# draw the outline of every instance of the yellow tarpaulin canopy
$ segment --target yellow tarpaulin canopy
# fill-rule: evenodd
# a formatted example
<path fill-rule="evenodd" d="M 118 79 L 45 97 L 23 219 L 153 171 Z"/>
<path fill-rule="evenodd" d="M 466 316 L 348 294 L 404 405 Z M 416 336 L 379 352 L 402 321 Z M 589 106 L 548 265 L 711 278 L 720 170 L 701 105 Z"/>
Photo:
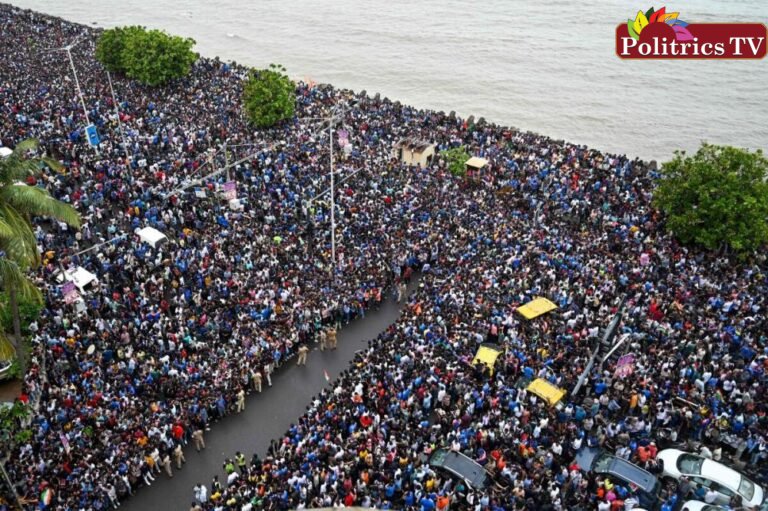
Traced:
<path fill-rule="evenodd" d="M 542 297 L 539 297 L 518 308 L 517 312 L 527 319 L 532 319 L 558 308 L 556 304 L 547 299 Z"/>
<path fill-rule="evenodd" d="M 492 375 L 493 374 L 495 362 L 498 357 L 502 352 L 502 349 L 497 345 L 490 343 L 483 343 L 479 348 L 473 360 L 472 364 L 483 363 L 490 369 Z"/>
<path fill-rule="evenodd" d="M 526 390 L 531 392 L 545 400 L 551 406 L 556 405 L 562 398 L 565 394 L 565 390 L 562 389 L 553 385 L 546 380 L 541 378 L 540 377 L 527 386 Z"/>

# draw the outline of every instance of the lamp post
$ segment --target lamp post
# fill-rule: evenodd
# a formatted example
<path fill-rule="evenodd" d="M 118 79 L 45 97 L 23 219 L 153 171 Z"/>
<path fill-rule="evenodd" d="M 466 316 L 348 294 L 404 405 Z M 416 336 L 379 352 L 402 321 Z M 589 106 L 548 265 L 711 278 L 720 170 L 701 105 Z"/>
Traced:
<path fill-rule="evenodd" d="M 617 332 L 622 319 L 627 296 L 625 295 L 619 304 L 618 309 L 611 322 L 605 331 L 602 340 L 598 341 L 595 346 L 587 365 L 578 380 L 576 385 L 571 394 L 573 396 L 577 395 L 593 367 L 595 360 L 602 348 L 609 348 L 613 339 Z M 613 352 L 612 349 L 609 354 Z"/>
<path fill-rule="evenodd" d="M 111 78 L 111 73 L 107 69 L 107 75 L 116 116 L 121 137 L 123 143 L 123 147 L 127 158 L 129 158 L 128 147 L 126 142 L 125 135 L 120 117 L 119 109 Z"/>
<path fill-rule="evenodd" d="M 335 268 L 337 264 L 336 256 L 335 233 L 336 229 L 335 222 L 335 181 L 333 163 L 333 126 L 334 124 L 332 117 L 328 124 L 329 134 L 330 176 L 331 210 L 331 231 L 332 265 L 332 271 L 335 280 Z"/>
<path fill-rule="evenodd" d="M 84 98 L 79 81 L 71 51 L 85 36 L 80 36 L 69 44 L 61 48 L 54 49 L 48 51 L 65 51 L 67 54 L 71 69 L 75 80 L 76 88 L 86 120 L 86 127 L 90 126 L 91 124 Z M 95 151 L 98 156 L 99 153 L 98 146 L 93 145 Z"/>
<path fill-rule="evenodd" d="M 247 161 L 258 155 L 258 153 L 254 153 L 225 166 L 219 169 L 213 171 L 199 178 L 183 184 L 167 193 L 163 194 L 165 199 L 167 199 L 184 191 L 192 187 L 201 185 L 206 179 L 211 178 L 228 171 L 229 169 Z M 154 191 L 158 191 L 156 188 Z"/>
<path fill-rule="evenodd" d="M 335 207 L 335 179 L 333 151 L 333 129 L 336 123 L 342 119 L 350 105 L 347 103 L 339 103 L 333 107 L 329 116 L 316 118 L 303 118 L 300 120 L 321 120 L 328 123 L 329 147 L 329 158 L 331 209 L 331 247 L 332 263 L 331 270 L 335 280 L 335 268 L 337 264 L 336 255 L 336 238 Z"/>

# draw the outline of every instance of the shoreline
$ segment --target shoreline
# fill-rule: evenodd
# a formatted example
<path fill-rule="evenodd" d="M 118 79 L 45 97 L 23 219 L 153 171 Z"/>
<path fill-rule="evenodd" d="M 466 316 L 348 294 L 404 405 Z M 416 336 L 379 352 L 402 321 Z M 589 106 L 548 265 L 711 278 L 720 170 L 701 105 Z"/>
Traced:
<path fill-rule="evenodd" d="M 136 487 L 173 474 L 171 459 L 201 437 L 213 423 L 244 411 L 246 390 L 259 391 L 276 367 L 318 343 L 334 349 L 337 325 L 365 312 L 395 290 L 406 301 L 396 320 L 333 380 L 312 363 L 297 372 L 303 391 L 315 381 L 321 394 L 303 412 L 298 399 L 269 425 L 279 430 L 286 415 L 293 417 L 288 431 L 269 434 L 273 441 L 267 457 L 238 462 L 238 474 L 219 495 L 224 502 L 284 509 L 338 504 L 388 508 L 494 499 L 504 500 L 497 508 L 584 509 L 592 491 L 569 493 L 583 479 L 568 468 L 585 441 L 615 450 L 614 436 L 649 472 L 653 461 L 617 433 L 626 430 L 662 440 L 653 418 L 660 408 L 684 437 L 694 438 L 673 398 L 711 405 L 691 413 L 720 416 L 718 384 L 743 398 L 725 413 L 745 425 L 738 434 L 766 434 L 766 373 L 748 373 L 765 346 L 766 271 L 675 242 L 651 200 L 657 175 L 646 163 L 490 123 L 470 127 L 457 118 L 334 87 L 297 85 L 295 116 L 275 128 L 260 131 L 245 122 L 241 107 L 243 68 L 203 56 L 185 79 L 154 89 L 120 77 L 115 82 L 124 123 L 117 124 L 106 75 L 93 57 L 92 28 L 0 8 L 1 41 L 11 57 L 0 64 L 8 82 L 0 90 L 7 146 L 32 135 L 71 171 L 43 182 L 54 198 L 68 201 L 84 215 L 85 226 L 77 233 L 54 222 L 50 232 L 36 231 L 36 239 L 49 262 L 36 275 L 46 285 L 46 308 L 32 340 L 47 369 L 33 443 L 8 447 L 11 475 L 33 497 L 44 483 L 52 486 L 62 507 L 104 508 Z M 528 491 L 495 493 L 495 487 L 472 490 L 428 468 L 427 455 L 447 446 L 491 467 L 501 481 Z M 616 320 L 618 304 L 628 304 L 621 332 L 632 335 L 633 371 L 617 373 L 618 360 L 590 371 L 602 329 Z M 76 316 L 53 279 L 55 267 L 81 266 L 100 280 L 83 295 L 88 312 Z M 463 146 L 479 171 L 458 178 L 436 157 L 417 164 L 406 153 L 393 151 L 402 142 L 436 151 Z M 59 47 L 81 33 L 88 34 L 73 53 L 86 98 L 80 106 L 65 60 L 43 49 Z M 559 410 L 542 402 L 527 385 L 537 375 L 570 395 Z M 360 101 L 342 113 L 339 133 L 312 121 L 353 96 Z M 483 341 L 507 348 L 494 363 L 471 365 Z M 315 201 L 331 171 L 340 175 L 333 205 Z M 103 141 L 97 154 L 79 131 L 85 121 L 99 126 Z M 159 248 L 129 234 L 142 227 L 154 227 L 167 239 Z M 531 318 L 520 307 L 544 296 L 555 309 Z M 101 252 L 73 257 L 102 237 L 121 237 Z M 234 205 L 215 193 L 215 185 L 228 183 L 242 202 Z M 218 472 L 215 458 L 233 455 L 215 449 L 202 461 Z M 293 389 L 273 389 L 271 399 L 289 401 Z M 402 290 L 420 269 L 423 274 L 413 294 Z M 739 377 L 718 361 L 739 350 L 732 364 Z M 239 156 L 218 153 L 224 144 L 230 149 L 248 145 Z M 715 385 L 693 384 L 694 371 Z M 30 371 L 29 389 L 44 380 Z M 238 161 L 225 178 L 221 172 L 228 161 Z M 191 181 L 200 188 L 178 194 Z M 732 289 L 743 290 L 736 307 Z M 441 489 L 441 498 L 423 492 Z"/>
<path fill-rule="evenodd" d="M 338 86 L 329 82 L 317 82 L 317 85 L 327 86 L 339 91 L 350 92 L 356 96 L 365 91 L 370 99 L 378 94 L 382 101 L 388 100 L 427 114 L 447 114 L 453 111 L 458 119 L 465 121 L 471 118 L 476 122 L 480 119 L 484 119 L 486 124 L 519 133 L 544 138 L 560 145 L 570 145 L 595 151 L 608 156 L 625 157 L 631 161 L 639 161 L 645 163 L 656 161 L 660 167 L 661 161 L 657 159 L 647 159 L 634 155 L 630 155 L 627 151 L 614 152 L 596 147 L 586 143 L 576 142 L 564 137 L 552 137 L 543 132 L 534 131 L 486 118 L 472 113 L 468 114 L 452 110 L 439 110 L 435 108 L 418 106 L 412 102 L 402 101 L 378 92 L 371 93 L 364 89 L 357 90 L 347 87 Z M 32 13 L 83 28 L 94 34 L 109 28 L 113 26 L 103 26 L 96 21 L 90 23 L 76 21 L 28 8 L 20 7 L 10 3 L 0 2 L 0 5 L 6 5 L 22 11 Z M 196 50 L 197 44 L 192 50 L 197 52 L 200 58 L 209 61 L 217 61 L 249 69 L 260 69 L 257 67 L 248 65 L 234 59 L 228 59 L 220 55 L 210 56 Z M 296 84 L 305 83 L 308 76 L 299 72 L 292 74 L 289 69 L 288 75 Z M 177 36 L 196 38 L 192 35 L 174 32 L 158 27 L 158 29 Z M 155 26 L 143 25 L 149 28 L 155 28 Z M 662 161 L 674 157 L 670 155 Z M 115 27 L 125 25 L 116 23 Z"/>

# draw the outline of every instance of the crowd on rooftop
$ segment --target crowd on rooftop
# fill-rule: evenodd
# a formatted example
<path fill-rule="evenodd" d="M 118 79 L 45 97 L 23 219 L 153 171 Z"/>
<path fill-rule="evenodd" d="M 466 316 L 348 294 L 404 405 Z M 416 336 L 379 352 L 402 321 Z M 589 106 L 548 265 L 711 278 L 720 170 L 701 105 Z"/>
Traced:
<path fill-rule="evenodd" d="M 239 97 L 246 67 L 201 57 L 188 77 L 156 89 L 113 76 L 119 109 L 115 108 L 106 74 L 93 56 L 95 30 L 0 4 L 0 42 L 7 51 L 0 63 L 0 141 L 8 148 L 31 136 L 66 169 L 31 181 L 82 212 L 81 231 L 41 219 L 35 232 L 45 263 L 36 276 L 46 290 L 46 308 L 32 329 L 33 355 L 24 390 L 40 397 L 31 440 L 11 453 L 5 467 L 21 493 L 36 498 L 47 488 L 53 510 L 109 509 L 169 468 L 180 447 L 201 437 L 214 422 L 237 409 L 238 396 L 272 384 L 270 374 L 303 346 L 315 346 L 322 333 L 366 313 L 415 270 L 423 275 L 398 321 L 376 339 L 271 447 L 269 455 L 236 467 L 235 476 L 199 491 L 193 508 L 208 510 L 288 509 L 337 505 L 401 509 L 553 510 L 632 509 L 640 504 L 634 489 L 581 472 L 573 459 L 580 446 L 599 446 L 653 470 L 660 433 L 699 443 L 705 455 L 766 467 L 768 339 L 765 310 L 768 284 L 763 256 L 746 263 L 680 246 L 669 236 L 651 202 L 655 169 L 643 162 L 487 123 L 479 123 L 341 89 L 298 83 L 295 118 L 270 130 L 256 130 L 243 119 Z M 525 390 L 525 383 L 539 376 L 570 392 L 623 298 L 627 304 L 621 331 L 635 357 L 632 375 L 615 377 L 615 359 L 592 371 L 583 390 L 557 410 Z M 451 176 L 438 156 L 425 168 L 402 165 L 391 149 L 402 138 L 429 140 L 440 150 L 460 146 L 490 162 L 478 179 Z M 352 105 L 343 116 L 349 145 L 336 141 L 340 184 L 337 190 L 337 261 L 331 259 L 327 136 L 316 121 L 341 102 Z M 439 447 L 458 451 L 483 464 L 495 477 L 487 491 L 470 488 L 430 468 L 425 459 Z M 84 310 L 64 302 L 57 274 L 81 266 L 99 277 L 96 288 L 83 294 Z M 88 113 L 103 139 L 96 152 L 82 133 L 87 122 L 65 57 L 52 51 L 83 35 L 73 54 Z M 493 373 L 470 363 L 480 343 L 490 341 L 506 348 Z M 515 310 L 539 295 L 553 300 L 559 310 L 531 322 Z M 167 235 L 168 242 L 154 249 L 133 234 L 140 227 L 153 227 Z M 231 209 L 216 187 L 234 181 L 243 209 Z M 229 161 L 241 161 L 224 172 L 187 189 L 181 189 Z M 100 250 L 73 255 L 105 240 Z"/>

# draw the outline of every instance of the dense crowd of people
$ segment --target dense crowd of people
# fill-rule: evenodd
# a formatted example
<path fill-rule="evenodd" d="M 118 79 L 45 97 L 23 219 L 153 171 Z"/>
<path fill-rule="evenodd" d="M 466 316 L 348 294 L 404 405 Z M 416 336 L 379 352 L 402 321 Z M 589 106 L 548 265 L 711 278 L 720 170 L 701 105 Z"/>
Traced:
<path fill-rule="evenodd" d="M 418 289 L 408 296 L 401 319 L 374 340 L 353 366 L 321 393 L 263 459 L 226 461 L 227 479 L 195 490 L 196 510 L 241 510 L 360 505 L 385 509 L 569 510 L 632 509 L 640 504 L 634 489 L 583 472 L 573 461 L 580 446 L 598 446 L 652 469 L 660 435 L 699 443 L 705 455 L 766 466 L 768 344 L 765 311 L 768 284 L 764 257 L 746 264 L 718 254 L 701 253 L 675 244 L 650 202 L 656 171 L 642 162 L 530 134 L 324 86 L 298 84 L 295 119 L 270 130 L 255 130 L 244 121 L 239 102 L 245 67 L 201 57 L 186 79 L 154 89 L 114 76 L 117 110 L 105 73 L 93 56 L 94 30 L 2 4 L 0 41 L 7 51 L 0 65 L 0 136 L 5 147 L 32 136 L 67 169 L 32 182 L 79 209 L 85 223 L 80 231 L 40 219 L 36 237 L 46 262 L 37 277 L 47 288 L 45 310 L 32 328 L 34 352 L 24 388 L 40 395 L 31 441 L 11 452 L 5 467 L 21 493 L 35 499 L 45 492 L 56 510 L 108 509 L 183 461 L 183 443 L 202 448 L 210 424 L 241 408 L 243 393 L 258 392 L 285 360 L 382 300 L 416 269 L 423 273 Z M 591 372 L 580 394 L 555 409 L 525 390 L 525 383 L 539 376 L 570 392 L 623 298 L 627 305 L 621 332 L 635 357 L 632 374 L 617 378 L 614 358 Z M 451 176 L 438 156 L 425 168 L 403 165 L 391 149 L 402 138 L 429 140 L 440 150 L 462 145 L 490 162 L 477 179 Z M 335 104 L 352 104 L 343 116 L 349 144 L 336 140 L 340 184 L 337 190 L 337 261 L 331 259 L 327 136 L 318 124 L 302 119 L 326 116 Z M 432 470 L 426 460 L 438 447 L 458 451 L 483 464 L 494 475 L 494 485 L 481 491 Z M 95 288 L 83 294 L 84 307 L 65 303 L 57 277 L 64 268 L 83 267 L 99 277 Z M 102 141 L 96 152 L 84 138 L 85 117 L 66 59 L 52 51 L 84 35 L 73 51 L 90 122 L 97 125 Z M 470 363 L 479 344 L 489 340 L 506 348 L 493 373 Z M 559 305 L 556 312 L 528 322 L 515 309 L 541 295 Z M 167 235 L 167 243 L 152 248 L 133 233 L 150 226 Z M 217 187 L 234 181 L 243 209 L 230 209 Z M 238 162 L 216 177 L 201 179 L 226 161 Z"/>

